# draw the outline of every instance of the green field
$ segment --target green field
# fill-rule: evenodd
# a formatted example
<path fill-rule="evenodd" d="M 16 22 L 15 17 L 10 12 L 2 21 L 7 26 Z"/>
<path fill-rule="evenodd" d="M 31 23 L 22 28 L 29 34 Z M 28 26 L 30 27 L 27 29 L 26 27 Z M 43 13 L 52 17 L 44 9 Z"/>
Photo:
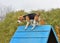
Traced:
<path fill-rule="evenodd" d="M 20 24 L 17 23 L 17 20 L 20 15 L 28 14 L 28 12 L 23 11 L 25 10 L 19 10 L 21 11 L 11 12 L 7 14 L 6 15 L 6 16 L 4 20 L 0 22 L 0 43 L 9 43 L 12 36 L 16 30 L 19 25 L 25 25 L 26 23 L 25 22 Z M 48 11 L 40 10 L 35 11 L 31 11 L 31 13 L 34 12 L 41 13 L 41 17 L 44 19 L 46 24 L 49 24 L 53 26 L 55 30 L 57 29 L 59 29 L 55 27 L 58 26 L 59 28 L 60 25 L 60 9 L 58 7 L 57 9 L 53 9 Z M 57 33 L 57 32 L 56 31 L 56 33 Z"/>

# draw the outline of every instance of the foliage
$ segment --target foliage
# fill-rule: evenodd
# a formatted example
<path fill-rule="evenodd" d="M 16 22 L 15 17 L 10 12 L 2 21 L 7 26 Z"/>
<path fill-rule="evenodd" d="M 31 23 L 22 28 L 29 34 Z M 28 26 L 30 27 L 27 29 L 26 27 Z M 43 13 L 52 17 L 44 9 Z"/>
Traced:
<path fill-rule="evenodd" d="M 17 20 L 20 15 L 24 15 L 24 14 L 27 14 L 27 12 L 25 12 L 24 10 L 21 10 L 21 11 L 11 12 L 7 14 L 5 18 L 2 22 L 0 22 L 0 43 L 9 43 L 12 36 L 16 30 L 18 26 L 27 24 L 25 22 L 20 24 L 17 23 Z M 60 26 L 60 19 L 59 18 L 60 18 L 60 9 L 53 9 L 49 11 L 44 11 L 44 10 L 31 11 L 31 12 L 36 12 L 41 14 L 41 16 L 45 21 L 46 24 L 49 24 L 52 25 L 55 29 L 56 30 L 55 26 Z M 57 32 L 57 31 L 56 32 Z"/>

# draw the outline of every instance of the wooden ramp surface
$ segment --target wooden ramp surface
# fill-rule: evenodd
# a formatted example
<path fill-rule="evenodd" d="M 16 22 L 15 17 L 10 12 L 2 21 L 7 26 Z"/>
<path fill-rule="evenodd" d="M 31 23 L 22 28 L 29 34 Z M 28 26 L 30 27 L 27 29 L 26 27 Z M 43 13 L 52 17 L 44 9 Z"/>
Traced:
<path fill-rule="evenodd" d="M 27 28 L 27 30 L 24 30 L 25 26 L 19 26 L 11 39 L 10 43 L 52 43 L 52 41 L 55 43 L 58 43 L 58 39 L 55 32 L 54 32 L 54 30 L 51 25 L 40 25 L 40 26 L 36 26 L 34 30 L 31 30 L 32 26 L 30 26 Z M 51 38 L 49 38 L 51 33 L 52 34 L 51 30 L 52 30 L 54 35 L 53 37 L 54 37 L 53 40 L 52 37 Z M 52 39 L 52 41 L 49 41 L 50 39 Z M 54 40 L 55 37 L 55 40 Z M 55 41 L 57 41 L 55 42 Z"/>

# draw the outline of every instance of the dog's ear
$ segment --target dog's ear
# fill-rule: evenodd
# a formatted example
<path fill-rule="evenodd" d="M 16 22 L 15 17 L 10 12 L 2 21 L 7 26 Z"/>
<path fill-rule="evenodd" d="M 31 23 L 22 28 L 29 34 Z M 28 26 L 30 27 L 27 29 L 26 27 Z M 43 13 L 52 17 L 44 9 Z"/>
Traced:
<path fill-rule="evenodd" d="M 21 16 L 19 16 L 17 22 L 17 23 L 21 23 L 23 21 L 23 17 Z"/>
<path fill-rule="evenodd" d="M 26 16 L 26 20 L 29 21 L 30 21 L 30 20 L 28 16 Z"/>

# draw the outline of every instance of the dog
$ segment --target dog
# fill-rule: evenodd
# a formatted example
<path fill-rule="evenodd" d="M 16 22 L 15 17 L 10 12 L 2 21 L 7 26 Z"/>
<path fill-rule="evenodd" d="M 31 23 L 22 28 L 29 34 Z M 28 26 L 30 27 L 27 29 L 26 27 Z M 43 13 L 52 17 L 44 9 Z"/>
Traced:
<path fill-rule="evenodd" d="M 18 19 L 18 23 L 20 23 L 25 20 L 26 20 L 27 23 L 25 29 L 26 30 L 30 23 L 33 27 L 32 26 L 32 31 L 34 29 L 36 25 L 39 25 L 40 17 L 41 16 L 37 13 L 29 13 L 31 14 L 24 15 L 19 17 Z"/>

